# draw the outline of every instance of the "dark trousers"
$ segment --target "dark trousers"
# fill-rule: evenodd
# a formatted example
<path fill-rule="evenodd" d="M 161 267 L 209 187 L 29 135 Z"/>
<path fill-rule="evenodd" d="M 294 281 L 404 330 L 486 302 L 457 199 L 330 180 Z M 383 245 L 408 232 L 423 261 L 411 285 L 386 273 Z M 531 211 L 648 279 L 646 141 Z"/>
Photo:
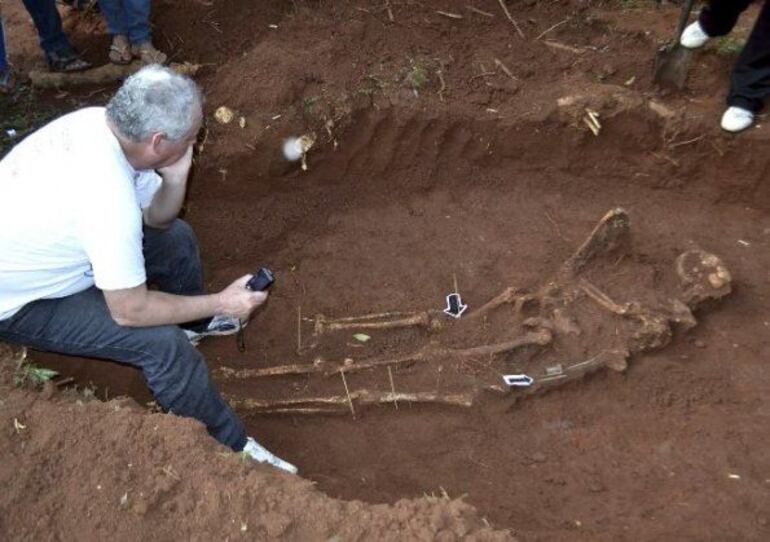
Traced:
<path fill-rule="evenodd" d="M 25 7 L 29 13 L 36 27 L 38 33 L 40 45 L 46 53 L 53 53 L 68 49 L 71 47 L 67 38 L 63 31 L 61 19 L 54 0 L 23 0 Z"/>
<path fill-rule="evenodd" d="M 747 41 L 736 62 L 731 77 L 731 86 L 727 101 L 728 105 L 740 107 L 755 112 L 762 110 L 764 98 L 770 94 L 770 1 L 764 1 L 756 23 Z M 711 0 L 700 13 L 699 21 L 705 32 L 712 37 L 727 35 L 734 27 L 739 16 L 750 4 L 752 0 Z"/>
<path fill-rule="evenodd" d="M 2 20 L 0 17 L 0 73 L 6 70 L 7 66 L 7 60 L 5 46 L 5 42 L 3 26 Z"/>
<path fill-rule="evenodd" d="M 58 353 L 111 360 L 132 365 L 141 370 L 152 394 L 163 409 L 178 415 L 193 417 L 204 423 L 212 436 L 237 451 L 245 447 L 246 437 L 242 423 L 220 396 L 211 382 L 204 358 L 190 343 L 181 328 L 175 325 L 147 327 L 120 327 L 111 317 L 102 292 L 93 286 L 87 290 L 64 298 L 41 300 L 30 303 L 9 319 L 0 321 L 0 340 Z M 202 269 L 196 240 L 190 226 L 181 220 L 176 220 L 170 228 L 165 230 L 145 228 L 144 251 L 148 280 L 164 292 L 185 295 L 203 294 Z"/>
<path fill-rule="evenodd" d="M 150 40 L 150 27 L 149 23 L 150 9 L 150 0 L 99 0 L 99 5 L 107 21 L 108 31 L 111 35 L 125 35 L 134 46 Z"/>

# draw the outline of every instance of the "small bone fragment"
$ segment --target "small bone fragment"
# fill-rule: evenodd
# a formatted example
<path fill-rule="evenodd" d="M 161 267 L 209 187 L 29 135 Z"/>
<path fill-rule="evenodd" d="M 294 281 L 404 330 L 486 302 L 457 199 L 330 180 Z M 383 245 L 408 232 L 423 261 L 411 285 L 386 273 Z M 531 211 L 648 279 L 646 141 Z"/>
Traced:
<path fill-rule="evenodd" d="M 631 337 L 629 344 L 629 350 L 634 353 L 662 348 L 669 344 L 673 335 L 671 328 L 669 316 L 659 313 L 653 313 L 647 310 L 640 308 L 636 308 L 632 315 L 642 325 L 636 329 Z"/>
<path fill-rule="evenodd" d="M 628 239 L 630 230 L 630 222 L 627 212 L 620 207 L 607 212 L 584 242 L 577 250 L 562 266 L 561 273 L 567 276 L 572 276 L 580 272 L 590 260 L 601 254 L 608 253 L 619 247 L 621 243 Z"/>
<path fill-rule="evenodd" d="M 584 117 L 582 120 L 593 134 L 594 136 L 598 136 L 600 132 L 600 127 L 595 126 L 589 119 L 588 117 Z"/>
<path fill-rule="evenodd" d="M 731 274 L 720 258 L 711 253 L 697 249 L 684 252 L 676 259 L 676 269 L 679 279 L 684 301 L 690 309 L 695 309 L 705 301 L 711 299 L 715 300 L 725 296 L 731 292 Z"/>
<path fill-rule="evenodd" d="M 620 351 L 615 350 L 611 351 L 606 351 L 601 359 L 603 364 L 609 369 L 618 372 L 623 372 L 628 368 L 627 360 L 630 355 L 628 351 Z"/>
<path fill-rule="evenodd" d="M 563 309 L 554 309 L 553 314 L 553 326 L 555 330 L 563 334 L 572 335 L 581 335 L 581 330 L 574 318 L 566 314 Z"/>
<path fill-rule="evenodd" d="M 519 294 L 517 289 L 512 287 L 508 287 L 501 293 L 496 296 L 478 309 L 470 313 L 466 319 L 475 319 L 504 304 L 511 303 L 516 303 L 520 310 L 527 302 L 537 299 L 537 297 L 531 294 Z"/>
<path fill-rule="evenodd" d="M 612 300 L 609 296 L 600 290 L 594 285 L 585 279 L 580 280 L 580 288 L 595 302 L 612 313 L 623 316 L 629 314 L 631 305 L 628 303 L 621 305 Z"/>
<path fill-rule="evenodd" d="M 697 326 L 697 321 L 689 307 L 681 301 L 677 299 L 671 301 L 670 317 L 671 321 L 677 323 L 685 331 Z"/>

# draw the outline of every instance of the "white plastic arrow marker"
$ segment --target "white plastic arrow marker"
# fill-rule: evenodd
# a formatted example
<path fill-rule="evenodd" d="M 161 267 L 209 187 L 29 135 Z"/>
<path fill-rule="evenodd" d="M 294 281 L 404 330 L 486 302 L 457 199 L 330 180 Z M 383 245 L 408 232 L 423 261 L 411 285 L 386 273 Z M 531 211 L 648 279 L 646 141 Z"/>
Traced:
<path fill-rule="evenodd" d="M 512 374 L 508 375 L 503 375 L 503 379 L 505 383 L 509 386 L 526 387 L 530 386 L 534 382 L 533 378 L 525 374 Z"/>

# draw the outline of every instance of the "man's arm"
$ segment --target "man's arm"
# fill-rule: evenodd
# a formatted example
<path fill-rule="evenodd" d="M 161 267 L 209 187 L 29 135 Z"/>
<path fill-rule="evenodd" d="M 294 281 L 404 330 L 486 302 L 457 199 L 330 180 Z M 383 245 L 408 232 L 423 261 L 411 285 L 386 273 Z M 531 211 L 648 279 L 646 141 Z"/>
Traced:
<path fill-rule="evenodd" d="M 162 182 L 151 203 L 144 211 L 143 215 L 144 223 L 151 227 L 165 229 L 177 218 L 183 204 L 186 192 L 187 180 L 192 162 L 193 147 L 191 145 L 183 156 L 174 164 L 158 170 L 162 178 Z"/>
<path fill-rule="evenodd" d="M 254 309 L 264 303 L 267 298 L 267 292 L 252 292 L 245 287 L 252 275 L 245 275 L 219 293 L 199 296 L 183 296 L 148 290 L 145 284 L 132 288 L 117 290 L 104 290 L 105 298 L 112 318 L 120 325 L 130 327 L 141 327 L 184 323 L 211 317 L 217 314 L 228 314 L 246 320 Z"/>

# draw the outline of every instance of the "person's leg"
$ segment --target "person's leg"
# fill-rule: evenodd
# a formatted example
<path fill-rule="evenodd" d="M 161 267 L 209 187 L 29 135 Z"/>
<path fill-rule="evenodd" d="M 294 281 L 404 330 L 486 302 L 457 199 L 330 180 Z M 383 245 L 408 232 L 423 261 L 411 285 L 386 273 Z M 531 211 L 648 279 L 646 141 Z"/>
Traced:
<path fill-rule="evenodd" d="M 204 287 L 201 261 L 197 241 L 191 227 L 181 219 L 176 219 L 168 229 L 144 228 L 144 255 L 148 283 L 167 293 L 179 295 L 202 295 L 206 293 Z M 213 317 L 186 323 L 181 326 L 187 333 L 189 339 L 196 345 L 205 336 L 229 335 L 236 333 L 240 327 L 237 318 L 227 315 L 217 315 Z"/>
<path fill-rule="evenodd" d="M 743 49 L 738 57 L 731 76 L 731 86 L 727 101 L 728 105 L 741 108 L 755 113 L 762 109 L 764 100 L 770 93 L 770 1 L 765 1 L 752 31 Z"/>
<path fill-rule="evenodd" d="M 5 46 L 3 26 L 2 20 L 0 17 L 0 94 L 10 93 L 15 88 L 15 73 L 7 61 Z"/>
<path fill-rule="evenodd" d="M 139 45 L 150 41 L 150 27 L 149 23 L 150 11 L 150 0 L 123 0 L 128 38 L 132 45 Z"/>
<path fill-rule="evenodd" d="M 179 295 L 201 295 L 205 293 L 201 260 L 197 240 L 191 227 L 184 220 L 176 219 L 168 229 L 145 227 L 144 232 L 143 250 L 148 283 L 167 293 Z M 186 323 L 181 327 L 198 333 L 204 333 L 212 319 L 208 318 L 199 321 Z"/>
<path fill-rule="evenodd" d="M 22 0 L 33 21 L 37 29 L 41 48 L 47 53 L 56 52 L 71 47 L 67 38 L 63 31 L 61 19 L 55 4 L 55 0 Z"/>
<path fill-rule="evenodd" d="M 139 58 L 143 63 L 148 64 L 156 63 L 163 64 L 167 61 L 167 55 L 158 49 L 152 44 L 149 19 L 150 15 L 150 0 L 123 0 L 126 13 L 127 26 L 128 30 L 128 37 L 131 44 L 131 50 L 134 56 Z"/>
<path fill-rule="evenodd" d="M 714 37 L 726 35 L 732 31 L 741 13 L 746 10 L 752 0 L 710 0 L 704 7 L 700 13 L 698 20 L 702 28 L 710 37 Z"/>
<path fill-rule="evenodd" d="M 176 219 L 168 229 L 159 229 L 148 227 L 144 227 L 144 236 L 143 249 L 148 282 L 154 284 L 163 292 L 181 295 L 200 295 L 205 293 L 203 279 L 202 265 L 197 241 L 191 227 L 184 220 Z"/>
<path fill-rule="evenodd" d="M 54 0 L 23 0 L 25 6 L 37 28 L 40 44 L 45 53 L 46 59 L 50 68 L 56 71 L 68 72 L 84 70 L 91 67 L 90 63 L 82 59 L 76 50 L 72 47 L 63 31 L 61 19 Z"/>
<path fill-rule="evenodd" d="M 210 379 L 204 358 L 189 342 L 183 331 L 175 325 L 136 328 L 119 326 L 111 317 L 102 292 L 94 287 L 83 292 L 59 299 L 41 300 L 26 305 L 16 315 L 0 322 L 0 339 L 34 348 L 72 355 L 107 359 L 133 365 L 142 371 L 148 386 L 161 407 L 175 414 L 192 417 L 203 422 L 213 437 L 237 451 L 243 450 L 247 440 L 243 426 L 237 416 L 216 391 Z"/>
<path fill-rule="evenodd" d="M 6 54 L 4 32 L 2 19 L 0 19 L 0 73 L 4 73 L 8 67 L 7 59 Z"/>
<path fill-rule="evenodd" d="M 99 7 L 103 14 L 107 24 L 108 33 L 113 36 L 119 35 L 126 36 L 128 31 L 126 24 L 126 17 L 124 12 L 122 0 L 98 0 Z"/>

